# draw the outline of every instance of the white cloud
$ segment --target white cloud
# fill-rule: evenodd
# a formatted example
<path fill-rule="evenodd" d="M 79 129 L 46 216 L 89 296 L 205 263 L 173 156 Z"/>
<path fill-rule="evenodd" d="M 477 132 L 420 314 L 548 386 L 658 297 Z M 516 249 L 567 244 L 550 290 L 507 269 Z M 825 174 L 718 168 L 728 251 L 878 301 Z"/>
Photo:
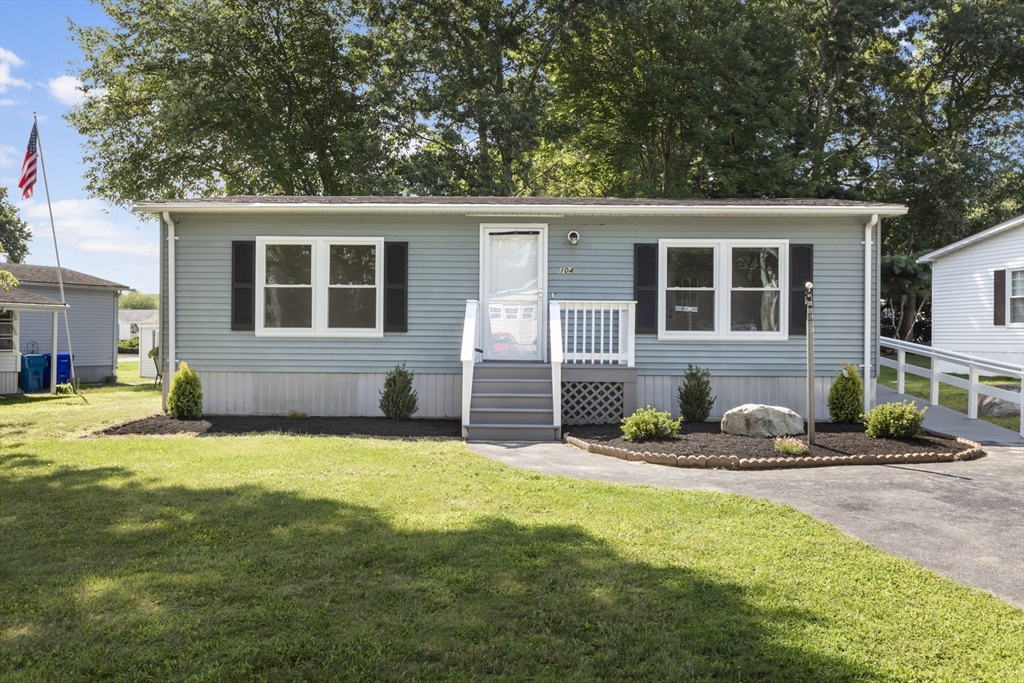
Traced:
<path fill-rule="evenodd" d="M 85 95 L 81 88 L 81 82 L 75 77 L 68 75 L 64 75 L 48 81 L 47 86 L 50 95 L 63 104 L 71 106 L 81 103 L 85 99 Z"/>
<path fill-rule="evenodd" d="M 28 82 L 15 77 L 11 74 L 12 69 L 23 65 L 25 62 L 18 57 L 15 53 L 0 47 L 0 94 L 7 92 L 8 88 L 15 87 L 29 88 L 32 86 Z M 13 100 L 8 98 L 0 100 L 0 104 L 14 104 Z"/>
<path fill-rule="evenodd" d="M 157 232 L 144 225 L 114 221 L 105 206 L 99 199 L 73 199 L 53 202 L 53 212 L 59 244 L 63 255 L 66 250 L 78 252 L 79 261 L 94 262 L 103 262 L 106 256 L 110 262 L 123 261 L 125 257 L 152 259 L 154 263 L 158 255 Z M 44 258 L 46 253 L 52 254 L 53 249 L 50 224 L 45 198 L 36 197 L 18 203 L 18 207 L 33 232 L 33 257 L 38 254 Z M 77 268 L 104 278 L 103 273 L 91 271 L 87 268 Z M 33 258 L 33 263 L 41 260 Z"/>
<path fill-rule="evenodd" d="M 0 168 L 13 167 L 19 163 L 18 155 L 18 151 L 15 147 L 8 145 L 0 145 Z"/>

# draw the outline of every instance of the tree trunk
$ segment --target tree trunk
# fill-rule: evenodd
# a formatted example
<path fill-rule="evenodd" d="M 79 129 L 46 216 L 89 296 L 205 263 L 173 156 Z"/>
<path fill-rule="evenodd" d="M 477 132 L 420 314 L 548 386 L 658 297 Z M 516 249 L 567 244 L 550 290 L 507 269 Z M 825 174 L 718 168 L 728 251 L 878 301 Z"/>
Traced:
<path fill-rule="evenodd" d="M 905 295 L 902 299 L 900 323 L 900 327 L 897 333 L 899 338 L 904 341 L 913 342 L 914 325 L 917 317 L 917 294 L 912 292 Z"/>

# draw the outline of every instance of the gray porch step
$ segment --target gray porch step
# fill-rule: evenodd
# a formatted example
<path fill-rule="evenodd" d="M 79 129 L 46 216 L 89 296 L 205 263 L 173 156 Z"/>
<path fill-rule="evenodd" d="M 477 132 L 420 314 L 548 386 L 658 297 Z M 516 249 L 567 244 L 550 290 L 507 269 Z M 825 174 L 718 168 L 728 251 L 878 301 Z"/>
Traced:
<path fill-rule="evenodd" d="M 474 377 L 473 388 L 474 396 L 482 394 L 537 394 L 550 392 L 552 388 L 551 379 L 523 379 L 519 378 L 505 379 L 482 379 Z"/>
<path fill-rule="evenodd" d="M 483 410 L 497 408 L 545 409 L 550 413 L 553 409 L 552 395 L 549 390 L 547 393 L 474 393 L 472 399 L 472 408 Z"/>
<path fill-rule="evenodd" d="M 470 414 L 470 424 L 531 424 L 553 424 L 553 412 L 551 407 L 538 409 L 500 408 L 480 409 L 474 405 Z"/>
<path fill-rule="evenodd" d="M 478 378 L 483 380 L 506 379 L 523 379 L 546 380 L 550 382 L 551 376 L 551 366 L 533 363 L 497 363 L 484 362 L 476 365 L 474 369 L 474 380 Z"/>
<path fill-rule="evenodd" d="M 467 441 L 541 441 L 548 442 L 560 440 L 560 427 L 550 424 L 471 424 L 468 428 Z"/>

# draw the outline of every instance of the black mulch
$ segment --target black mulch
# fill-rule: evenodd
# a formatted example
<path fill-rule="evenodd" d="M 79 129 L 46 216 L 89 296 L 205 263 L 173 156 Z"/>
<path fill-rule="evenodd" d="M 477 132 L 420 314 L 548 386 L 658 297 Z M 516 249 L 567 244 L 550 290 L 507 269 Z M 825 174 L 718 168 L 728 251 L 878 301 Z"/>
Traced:
<path fill-rule="evenodd" d="M 320 417 L 292 418 L 280 416 L 207 416 L 194 420 L 179 420 L 167 415 L 159 415 L 111 427 L 103 431 L 102 435 L 168 435 L 173 434 L 228 435 L 280 433 L 298 435 L 339 436 L 363 436 L 414 439 L 422 438 L 445 439 L 461 439 L 461 422 L 457 420 L 425 419 L 399 420 L 371 417 Z"/>
<path fill-rule="evenodd" d="M 568 435 L 593 443 L 598 443 L 631 451 L 681 455 L 733 455 L 745 458 L 785 457 L 774 449 L 774 439 L 738 436 L 721 433 L 719 422 L 683 423 L 678 435 L 670 439 L 635 443 L 621 439 L 621 429 L 618 424 L 573 426 L 563 429 Z M 916 452 L 956 453 L 968 449 L 953 438 L 930 432 L 917 438 L 907 440 L 877 439 L 866 434 L 862 424 L 849 425 L 816 422 L 816 443 L 806 455 L 814 456 L 902 454 Z M 806 444 L 806 434 L 796 436 Z"/>

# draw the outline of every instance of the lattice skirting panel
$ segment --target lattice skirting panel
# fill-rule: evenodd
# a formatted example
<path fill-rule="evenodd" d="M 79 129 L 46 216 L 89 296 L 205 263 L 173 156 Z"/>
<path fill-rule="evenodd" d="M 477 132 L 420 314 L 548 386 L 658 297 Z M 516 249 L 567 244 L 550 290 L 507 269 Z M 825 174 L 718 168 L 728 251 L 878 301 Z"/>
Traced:
<path fill-rule="evenodd" d="M 622 382 L 562 382 L 562 423 L 566 425 L 618 423 L 624 415 L 624 388 Z"/>

